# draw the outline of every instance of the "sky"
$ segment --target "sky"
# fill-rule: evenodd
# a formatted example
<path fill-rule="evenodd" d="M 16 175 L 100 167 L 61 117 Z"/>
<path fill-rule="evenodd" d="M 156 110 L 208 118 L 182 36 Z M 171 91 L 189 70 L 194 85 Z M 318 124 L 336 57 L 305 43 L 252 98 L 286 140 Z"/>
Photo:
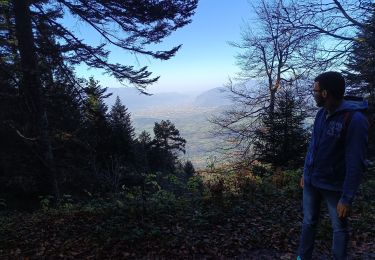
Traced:
<path fill-rule="evenodd" d="M 186 93 L 191 92 L 201 92 L 213 88 L 222 86 L 228 82 L 229 77 L 233 77 L 239 70 L 235 63 L 235 54 L 239 51 L 227 42 L 240 42 L 241 28 L 254 17 L 251 6 L 248 0 L 200 0 L 194 16 L 191 23 L 173 33 L 157 46 L 159 50 L 167 50 L 182 43 L 182 47 L 174 57 L 166 61 L 161 61 L 139 55 L 137 57 L 115 47 L 109 48 L 111 52 L 110 61 L 132 65 L 136 67 L 147 66 L 154 76 L 160 76 L 159 81 L 146 89 L 151 93 L 172 92 Z M 116 80 L 107 75 L 103 75 L 102 71 L 88 68 L 87 66 L 82 65 L 76 68 L 77 75 L 86 78 L 93 76 L 103 87 L 118 87 L 122 85 Z M 64 22 L 75 29 L 87 43 L 101 42 L 98 35 L 89 28 L 69 18 Z"/>

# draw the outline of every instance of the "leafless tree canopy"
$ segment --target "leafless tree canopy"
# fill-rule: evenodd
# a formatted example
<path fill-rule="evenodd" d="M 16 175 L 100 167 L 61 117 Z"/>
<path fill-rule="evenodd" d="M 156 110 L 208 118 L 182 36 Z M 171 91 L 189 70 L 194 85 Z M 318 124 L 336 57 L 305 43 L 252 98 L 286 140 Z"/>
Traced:
<path fill-rule="evenodd" d="M 217 133 L 226 136 L 231 146 L 242 151 L 243 154 L 248 154 L 251 149 L 251 145 L 255 130 L 259 127 L 259 119 L 266 113 L 273 113 L 276 95 L 277 91 L 284 86 L 292 84 L 307 77 L 312 66 L 306 66 L 305 56 L 310 55 L 313 61 L 315 53 L 306 50 L 305 48 L 310 42 L 314 42 L 315 34 L 311 34 L 306 30 L 296 30 L 282 20 L 281 17 L 284 5 L 281 1 L 262 1 L 258 6 L 254 7 L 258 18 L 256 26 L 247 24 L 242 33 L 242 40 L 238 43 L 231 43 L 231 45 L 238 49 L 237 61 L 241 71 L 236 79 L 239 82 L 233 83 L 231 80 L 227 85 L 227 89 L 232 99 L 236 105 L 233 108 L 226 111 L 211 120 L 217 127 Z"/>
<path fill-rule="evenodd" d="M 346 60 L 354 42 L 359 40 L 356 36 L 359 29 L 363 28 L 366 24 L 365 22 L 372 13 L 374 0 L 328 0 L 326 1 L 318 0 L 297 1 L 293 0 L 284 2 L 290 3 L 288 7 L 283 7 L 281 18 L 284 22 L 296 30 L 306 30 L 310 33 L 316 36 L 318 45 L 318 53 L 326 67 L 336 67 L 341 65 Z"/>

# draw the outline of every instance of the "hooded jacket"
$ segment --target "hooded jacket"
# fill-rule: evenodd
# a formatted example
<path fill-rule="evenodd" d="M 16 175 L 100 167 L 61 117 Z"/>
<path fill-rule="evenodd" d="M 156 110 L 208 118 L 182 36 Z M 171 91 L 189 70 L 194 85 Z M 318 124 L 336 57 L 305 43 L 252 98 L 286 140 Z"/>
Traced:
<path fill-rule="evenodd" d="M 361 181 L 366 164 L 366 159 L 368 136 L 368 122 L 366 117 L 363 112 L 368 108 L 367 101 L 350 101 L 344 100 L 336 111 L 332 114 L 328 116 L 328 111 L 324 108 L 320 109 L 317 114 L 314 123 L 313 133 L 305 160 L 304 171 L 304 184 L 323 189 L 342 192 L 340 202 L 344 204 L 351 204 L 358 189 Z M 345 119 L 348 111 L 351 111 L 351 120 Z"/>

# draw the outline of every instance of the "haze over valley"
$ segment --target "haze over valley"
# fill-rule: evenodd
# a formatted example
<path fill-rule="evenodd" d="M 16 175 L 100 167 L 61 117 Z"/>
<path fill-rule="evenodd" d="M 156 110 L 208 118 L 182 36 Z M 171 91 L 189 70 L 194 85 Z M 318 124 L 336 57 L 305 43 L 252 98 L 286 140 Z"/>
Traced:
<path fill-rule="evenodd" d="M 166 93 L 159 93 L 149 96 L 141 94 L 135 88 L 109 88 L 108 92 L 113 94 L 106 101 L 109 108 L 113 105 L 117 96 L 119 96 L 122 103 L 128 108 L 135 128 L 136 135 L 145 130 L 151 134 L 153 133 L 154 123 L 163 120 L 170 120 L 179 130 L 182 137 L 186 139 L 186 154 L 182 158 L 187 160 L 191 160 L 196 168 L 199 169 L 206 167 L 208 161 L 218 153 L 217 149 L 221 147 L 219 138 L 215 138 L 211 132 L 213 126 L 207 119 L 218 113 L 231 104 L 227 92 L 223 92 L 223 88 L 216 88 L 196 94 Z"/>

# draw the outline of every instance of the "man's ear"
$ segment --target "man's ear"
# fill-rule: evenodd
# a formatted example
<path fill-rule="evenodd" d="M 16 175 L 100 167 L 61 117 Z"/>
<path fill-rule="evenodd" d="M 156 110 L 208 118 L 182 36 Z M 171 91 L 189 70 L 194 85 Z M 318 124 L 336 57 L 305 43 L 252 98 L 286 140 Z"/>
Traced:
<path fill-rule="evenodd" d="M 322 93 L 322 97 L 327 98 L 328 93 L 327 90 L 323 90 Z"/>

